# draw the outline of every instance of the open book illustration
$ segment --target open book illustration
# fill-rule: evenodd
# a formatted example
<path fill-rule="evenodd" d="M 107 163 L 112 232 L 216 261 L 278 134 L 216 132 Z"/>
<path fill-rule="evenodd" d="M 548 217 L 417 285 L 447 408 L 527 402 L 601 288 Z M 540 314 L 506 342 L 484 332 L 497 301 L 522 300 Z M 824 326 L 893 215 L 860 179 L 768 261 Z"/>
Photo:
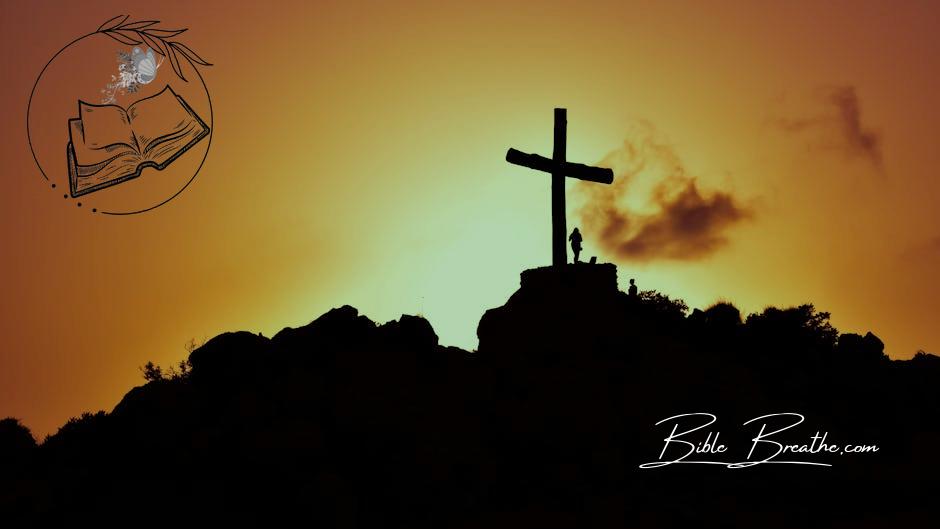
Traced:
<path fill-rule="evenodd" d="M 145 166 L 162 170 L 208 134 L 209 128 L 187 103 L 167 85 L 160 93 L 140 100 L 130 105 L 126 110 L 116 105 L 94 105 L 79 100 L 79 118 L 69 119 L 70 140 L 67 150 L 70 191 L 72 196 L 76 197 L 115 185 L 140 176 Z"/>

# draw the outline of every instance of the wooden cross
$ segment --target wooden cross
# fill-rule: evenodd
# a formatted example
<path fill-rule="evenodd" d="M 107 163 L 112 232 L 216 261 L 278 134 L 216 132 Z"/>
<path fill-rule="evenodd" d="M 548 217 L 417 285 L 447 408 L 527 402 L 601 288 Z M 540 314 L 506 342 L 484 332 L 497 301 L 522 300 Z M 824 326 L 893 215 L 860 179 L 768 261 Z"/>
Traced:
<path fill-rule="evenodd" d="M 512 148 L 507 151 L 506 160 L 510 163 L 552 174 L 552 264 L 556 267 L 562 267 L 567 263 L 566 234 L 565 177 L 570 177 L 588 181 L 609 184 L 613 183 L 613 171 L 608 168 L 600 168 L 566 161 L 566 109 L 557 107 L 554 111 L 554 142 L 553 157 L 549 159 L 536 154 L 527 154 Z"/>

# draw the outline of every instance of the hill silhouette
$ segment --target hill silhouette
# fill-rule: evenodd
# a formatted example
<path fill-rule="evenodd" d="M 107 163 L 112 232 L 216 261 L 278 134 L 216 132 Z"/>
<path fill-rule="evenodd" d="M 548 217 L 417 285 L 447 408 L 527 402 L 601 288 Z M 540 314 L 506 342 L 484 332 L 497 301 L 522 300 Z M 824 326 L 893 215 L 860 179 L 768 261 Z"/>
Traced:
<path fill-rule="evenodd" d="M 312 525 L 328 527 L 929 527 L 936 523 L 932 488 L 940 471 L 940 358 L 922 352 L 906 362 L 888 359 L 876 335 L 839 334 L 813 305 L 767 310 L 744 317 L 728 302 L 690 313 L 684 303 L 651 290 L 632 297 L 618 290 L 614 265 L 571 265 L 523 272 L 521 288 L 502 306 L 486 312 L 479 323 L 477 352 L 441 346 L 431 324 L 415 315 L 379 325 L 347 305 L 330 311 L 303 327 L 283 329 L 271 339 L 244 331 L 220 334 L 192 352 L 182 370 L 167 375 L 150 365 L 147 384 L 133 389 L 109 412 L 85 413 L 37 445 L 27 429 L 11 418 L 0 422 L 0 520 L 42 525 L 84 521 L 150 524 L 181 522 L 246 525 Z M 748 419 L 777 412 L 797 412 L 807 416 L 801 444 L 817 430 L 828 432 L 829 439 L 878 445 L 876 453 L 800 457 L 833 464 L 829 467 L 767 464 L 737 470 L 718 465 L 677 464 L 656 469 L 639 469 L 640 464 L 658 460 L 667 432 L 655 422 L 691 411 L 714 413 L 723 444 L 747 448 L 753 435 L 740 427 Z M 747 451 L 733 456 L 707 455 L 737 462 Z"/>

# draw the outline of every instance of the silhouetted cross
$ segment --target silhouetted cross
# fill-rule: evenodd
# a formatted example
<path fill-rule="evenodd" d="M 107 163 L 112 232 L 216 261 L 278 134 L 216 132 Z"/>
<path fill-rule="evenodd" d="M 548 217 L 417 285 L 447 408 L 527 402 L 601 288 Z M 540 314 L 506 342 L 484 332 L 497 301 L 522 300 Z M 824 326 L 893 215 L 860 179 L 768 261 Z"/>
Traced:
<path fill-rule="evenodd" d="M 554 146 L 552 160 L 536 154 L 527 154 L 512 148 L 507 151 L 506 160 L 511 163 L 552 174 L 552 262 L 554 267 L 561 267 L 567 263 L 566 235 L 565 176 L 583 180 L 607 184 L 611 184 L 613 180 L 613 171 L 608 168 L 600 168 L 566 161 L 566 109 L 556 108 L 554 112 Z"/>

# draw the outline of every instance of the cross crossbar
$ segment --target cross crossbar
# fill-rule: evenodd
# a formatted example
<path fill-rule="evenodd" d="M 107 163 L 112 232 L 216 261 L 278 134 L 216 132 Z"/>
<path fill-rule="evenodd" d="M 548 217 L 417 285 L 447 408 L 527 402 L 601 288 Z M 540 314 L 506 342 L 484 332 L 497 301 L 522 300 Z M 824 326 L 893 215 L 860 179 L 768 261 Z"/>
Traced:
<path fill-rule="evenodd" d="M 554 160 L 535 154 L 525 153 L 510 147 L 506 155 L 506 161 L 513 164 L 549 173 L 562 172 L 565 176 L 593 182 L 608 184 L 613 182 L 614 175 L 612 169 L 590 166 L 578 163 L 565 161 L 559 166 Z"/>

